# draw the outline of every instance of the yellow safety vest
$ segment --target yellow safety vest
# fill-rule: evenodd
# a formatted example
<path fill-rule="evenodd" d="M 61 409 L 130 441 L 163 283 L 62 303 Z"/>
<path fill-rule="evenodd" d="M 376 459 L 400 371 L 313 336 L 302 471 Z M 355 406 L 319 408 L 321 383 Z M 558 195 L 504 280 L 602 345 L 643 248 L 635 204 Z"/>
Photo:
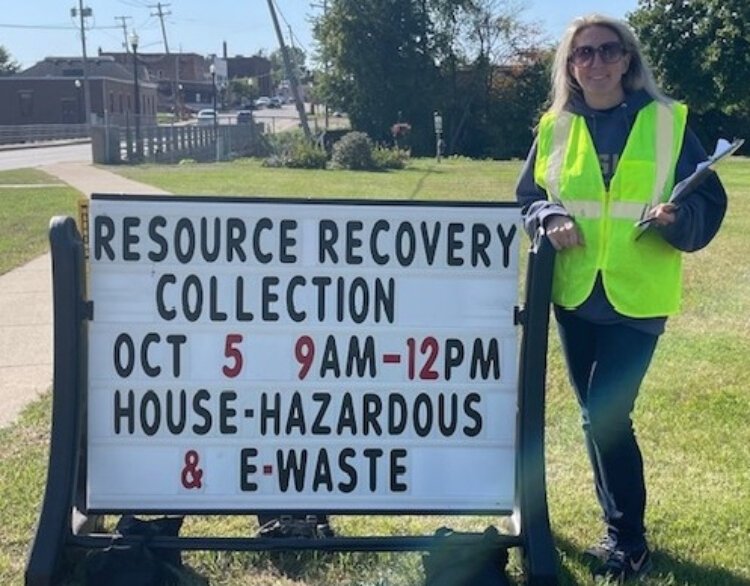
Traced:
<path fill-rule="evenodd" d="M 639 111 L 610 183 L 609 190 L 605 188 L 599 161 L 584 117 L 566 112 L 556 115 L 549 112 L 542 117 L 539 128 L 534 181 L 545 190 L 551 200 L 561 203 L 575 220 L 583 235 L 584 246 L 567 249 L 556 254 L 552 296 L 553 302 L 566 308 L 576 308 L 588 298 L 595 284 L 597 273 L 601 272 L 606 297 L 618 312 L 628 317 L 645 318 L 671 315 L 678 312 L 681 298 L 682 268 L 681 253 L 669 244 L 654 230 L 649 230 L 639 239 L 635 223 L 648 208 L 666 200 L 673 189 L 676 164 L 682 145 L 688 109 L 680 103 L 665 104 L 654 101 Z"/>

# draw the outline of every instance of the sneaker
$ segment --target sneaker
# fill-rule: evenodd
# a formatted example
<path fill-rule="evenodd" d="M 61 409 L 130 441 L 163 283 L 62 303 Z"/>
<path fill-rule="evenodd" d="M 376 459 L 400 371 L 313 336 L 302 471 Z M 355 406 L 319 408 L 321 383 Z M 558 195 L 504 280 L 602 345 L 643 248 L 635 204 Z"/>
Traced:
<path fill-rule="evenodd" d="M 583 555 L 595 559 L 605 563 L 609 558 L 611 554 L 615 551 L 617 544 L 616 539 L 607 533 L 599 542 L 584 550 Z"/>
<path fill-rule="evenodd" d="M 652 569 L 652 564 L 651 553 L 647 547 L 642 547 L 644 548 L 628 552 L 618 549 L 614 550 L 604 564 L 595 570 L 593 574 L 594 578 L 597 582 L 601 580 L 616 584 L 623 584 L 629 581 L 637 581 L 643 578 Z"/>

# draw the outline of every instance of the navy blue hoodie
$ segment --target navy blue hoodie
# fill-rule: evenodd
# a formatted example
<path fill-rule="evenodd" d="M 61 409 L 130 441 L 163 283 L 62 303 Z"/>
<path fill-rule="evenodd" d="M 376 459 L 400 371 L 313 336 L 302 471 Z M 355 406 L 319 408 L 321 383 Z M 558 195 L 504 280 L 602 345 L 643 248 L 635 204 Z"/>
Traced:
<path fill-rule="evenodd" d="M 669 243 L 679 250 L 687 252 L 698 250 L 710 242 L 720 227 L 727 207 L 726 193 L 717 175 L 711 172 L 708 178 L 679 205 L 676 212 L 676 221 L 670 225 L 656 228 Z M 654 100 L 644 89 L 628 94 L 622 104 L 607 110 L 595 110 L 587 106 L 580 96 L 574 96 L 566 109 L 584 117 L 600 162 L 604 183 L 608 187 L 638 112 Z M 549 216 L 556 215 L 568 215 L 564 207 L 547 200 L 547 193 L 533 181 L 537 147 L 535 140 L 530 151 L 516 186 L 517 200 L 521 203 L 524 227 L 532 239 Z M 663 333 L 666 318 L 631 318 L 619 314 L 608 301 L 599 276 L 590 297 L 573 312 L 580 318 L 599 324 L 626 324 L 648 333 L 657 335 Z M 706 160 L 707 154 L 692 130 L 686 128 L 683 144 L 675 171 L 675 184 L 692 173 L 698 163 Z"/>

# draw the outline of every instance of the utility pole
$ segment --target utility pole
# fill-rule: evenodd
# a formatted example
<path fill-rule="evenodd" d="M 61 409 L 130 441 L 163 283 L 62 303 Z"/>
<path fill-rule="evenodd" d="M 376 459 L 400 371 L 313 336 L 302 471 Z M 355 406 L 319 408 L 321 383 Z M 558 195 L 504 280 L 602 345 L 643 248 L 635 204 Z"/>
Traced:
<path fill-rule="evenodd" d="M 115 16 L 114 19 L 120 21 L 123 32 L 123 46 L 125 47 L 126 53 L 129 53 L 130 51 L 128 40 L 128 36 L 126 20 L 131 19 L 131 17 L 125 16 Z"/>
<path fill-rule="evenodd" d="M 329 125 L 329 109 L 328 104 L 326 99 L 324 106 L 324 127 L 327 132 Z M 328 0 L 323 0 L 323 5 L 324 19 L 327 15 L 328 9 Z M 324 64 L 324 72 L 327 78 L 329 71 L 329 66 L 328 59 L 325 59 Z"/>
<path fill-rule="evenodd" d="M 297 77 L 293 69 L 289 56 L 286 45 L 283 38 L 275 10 L 273 4 L 273 0 L 267 0 L 268 5 L 281 51 L 284 64 L 291 87 L 292 94 L 294 98 L 301 125 L 306 138 L 312 142 L 312 135 L 308 124 L 307 117 L 304 107 L 299 95 Z"/>
<path fill-rule="evenodd" d="M 174 103 L 174 114 L 178 117 L 178 121 L 182 119 L 182 106 L 180 96 L 180 61 L 181 49 L 175 56 L 175 78 L 173 87 Z"/>
<path fill-rule="evenodd" d="M 323 9 L 323 16 L 324 20 L 327 16 L 328 10 L 328 0 L 323 0 L 322 5 L 313 3 L 312 2 L 311 6 Z M 324 107 L 324 129 L 327 131 L 329 127 L 329 110 L 328 105 L 326 100 Z M 324 74 L 327 78 L 329 70 L 329 63 L 327 59 L 324 59 L 323 65 L 324 69 Z"/>
<path fill-rule="evenodd" d="M 157 14 L 151 13 L 151 16 L 158 16 L 160 20 L 161 28 L 162 32 L 165 51 L 166 54 L 170 54 L 168 45 L 166 31 L 164 21 L 164 16 L 171 15 L 171 12 L 163 12 L 162 7 L 169 7 L 171 4 L 162 4 L 163 3 L 159 2 L 155 5 L 149 5 L 149 8 L 157 8 Z"/>
<path fill-rule="evenodd" d="M 88 75 L 88 64 L 86 47 L 85 24 L 85 17 L 92 17 L 92 9 L 88 7 L 83 8 L 83 0 L 79 0 L 77 11 L 75 7 L 70 10 L 73 17 L 79 16 L 82 50 L 82 55 L 83 77 L 84 89 L 85 119 L 87 126 L 91 124 L 91 104 L 90 87 Z"/>
<path fill-rule="evenodd" d="M 141 110 L 140 105 L 139 83 L 138 66 L 138 58 L 137 51 L 139 42 L 139 38 L 135 30 L 131 34 L 130 42 L 133 52 L 134 97 L 134 111 L 135 133 L 135 162 L 141 162 L 143 157 L 143 145 L 141 140 L 140 125 Z"/>

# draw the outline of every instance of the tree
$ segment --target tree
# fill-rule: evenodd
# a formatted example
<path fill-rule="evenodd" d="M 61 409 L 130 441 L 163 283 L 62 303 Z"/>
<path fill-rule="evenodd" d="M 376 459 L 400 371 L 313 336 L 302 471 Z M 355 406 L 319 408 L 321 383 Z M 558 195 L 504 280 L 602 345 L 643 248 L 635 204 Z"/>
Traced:
<path fill-rule="evenodd" d="M 236 78 L 229 81 L 228 91 L 230 98 L 230 103 L 233 105 L 241 105 L 243 106 L 259 97 L 259 92 L 256 84 L 252 78 Z"/>
<path fill-rule="evenodd" d="M 376 140 L 386 140 L 390 126 L 399 121 L 411 124 L 411 146 L 419 155 L 434 151 L 433 111 L 441 111 L 444 122 L 444 134 L 449 152 L 461 152 L 480 155 L 488 152 L 488 144 L 494 140 L 487 123 L 497 95 L 493 88 L 493 78 L 500 65 L 517 64 L 536 38 L 535 28 L 522 25 L 518 18 L 519 8 L 510 0 L 371 0 L 367 2 L 352 0 L 332 0 L 327 13 L 316 20 L 314 32 L 319 49 L 318 62 L 326 64 L 325 71 L 316 75 L 322 94 L 330 105 L 348 112 L 354 128 L 365 131 Z"/>
<path fill-rule="evenodd" d="M 549 50 L 531 52 L 521 64 L 506 68 L 501 73 L 494 76 L 491 92 L 491 104 L 486 121 L 486 125 L 492 138 L 484 146 L 482 155 L 500 159 L 517 158 L 525 158 L 533 139 L 533 129 L 538 122 L 549 94 L 550 84 L 550 73 L 554 52 Z"/>
<path fill-rule="evenodd" d="M 389 129 L 394 122 L 410 122 L 414 130 L 412 139 L 422 144 L 431 133 L 432 115 L 432 100 L 436 67 L 426 46 L 428 41 L 427 20 L 419 10 L 422 3 L 408 0 L 332 0 L 327 13 L 316 20 L 314 31 L 319 47 L 318 62 L 329 64 L 325 71 L 315 74 L 321 94 L 332 107 L 346 111 L 354 128 L 365 132 L 376 141 L 389 140 Z"/>
<path fill-rule="evenodd" d="M 281 49 L 277 49 L 271 53 L 269 57 L 271 64 L 271 72 L 274 85 L 277 86 L 284 80 L 289 79 L 285 67 Z M 306 54 L 303 50 L 297 47 L 291 47 L 287 46 L 288 55 L 298 81 L 302 77 L 305 70 Z"/>
<path fill-rule="evenodd" d="M 737 131 L 734 121 L 741 122 L 744 115 L 750 108 L 750 77 L 746 74 L 750 67 L 750 4 L 745 0 L 639 0 L 639 8 L 629 16 L 629 20 L 642 42 L 647 55 L 667 93 L 688 103 L 703 121 Z M 712 132 L 704 132 L 704 137 L 708 137 Z"/>
<path fill-rule="evenodd" d="M 440 34 L 445 41 L 443 49 L 447 56 L 443 68 L 447 91 L 445 99 L 449 122 L 447 136 L 449 151 L 458 151 L 473 156 L 518 156 L 528 150 L 532 138 L 531 129 L 548 92 L 549 84 L 539 73 L 545 71 L 546 47 L 541 38 L 539 25 L 521 21 L 522 5 L 511 0 L 472 0 L 443 7 Z M 539 98 L 525 102 L 518 100 L 518 96 L 530 93 Z"/>
<path fill-rule="evenodd" d="M 4 47 L 0 45 L 0 76 L 14 75 L 18 71 L 20 67 L 18 63 L 13 60 L 10 55 Z"/>

